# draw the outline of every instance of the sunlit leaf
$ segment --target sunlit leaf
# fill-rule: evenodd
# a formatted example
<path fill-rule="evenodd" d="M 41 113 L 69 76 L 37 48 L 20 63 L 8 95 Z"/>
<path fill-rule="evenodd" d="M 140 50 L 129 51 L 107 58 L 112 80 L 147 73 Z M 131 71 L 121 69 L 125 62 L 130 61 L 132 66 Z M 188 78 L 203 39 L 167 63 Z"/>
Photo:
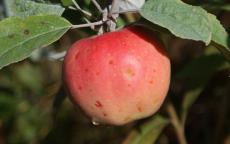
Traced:
<path fill-rule="evenodd" d="M 58 5 L 54 5 L 42 3 L 38 3 L 33 1 L 27 0 L 5 0 L 7 15 L 10 16 L 19 16 L 23 17 L 28 16 L 41 14 L 54 15 L 62 15 L 65 9 L 62 7 Z"/>
<path fill-rule="evenodd" d="M 230 60 L 230 40 L 229 36 L 224 28 L 216 18 L 217 17 L 211 14 L 209 14 L 210 22 L 212 26 L 212 41 L 214 41 L 215 45 L 223 54 L 228 60 L 229 62 Z"/>
<path fill-rule="evenodd" d="M 206 45 L 210 43 L 211 39 L 211 28 L 208 16 L 208 13 L 203 9 L 201 7 L 193 6 L 186 4 L 179 0 L 150 0 L 145 3 L 140 12 L 143 17 L 151 22 L 167 29 L 173 34 L 181 38 L 202 41 L 206 43 Z"/>
<path fill-rule="evenodd" d="M 15 62 L 17 62 L 26 58 L 31 54 L 34 49 L 44 47 L 54 42 L 60 38 L 71 26 L 71 24 L 63 18 L 53 15 L 46 15 L 44 16 L 33 16 L 26 18 L 11 17 L 4 20 L 0 22 L 0 44 L 1 42 L 0 49 L 0 69 L 5 66 Z"/>
<path fill-rule="evenodd" d="M 127 11 L 138 10 L 142 7 L 145 2 L 145 0 L 121 0 L 119 10 L 122 11 Z"/>

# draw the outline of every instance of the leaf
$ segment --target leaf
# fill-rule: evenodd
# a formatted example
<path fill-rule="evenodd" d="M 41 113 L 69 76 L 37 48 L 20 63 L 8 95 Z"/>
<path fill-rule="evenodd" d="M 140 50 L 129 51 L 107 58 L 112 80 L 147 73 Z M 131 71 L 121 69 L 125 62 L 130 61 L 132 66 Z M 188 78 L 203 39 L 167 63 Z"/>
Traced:
<path fill-rule="evenodd" d="M 185 125 L 186 120 L 189 110 L 191 107 L 195 102 L 198 98 L 202 91 L 203 91 L 204 85 L 201 86 L 197 88 L 193 89 L 192 89 L 186 92 L 185 97 L 184 95 L 184 99 L 182 103 L 181 118 L 182 124 Z"/>
<path fill-rule="evenodd" d="M 200 5 L 206 9 L 211 10 L 221 10 L 230 11 L 230 4 L 220 4 L 216 3 L 210 4 L 204 3 L 206 4 Z"/>
<path fill-rule="evenodd" d="M 0 20 L 4 18 L 5 17 L 4 14 L 4 8 L 2 4 L 1 3 L 0 1 Z"/>
<path fill-rule="evenodd" d="M 65 6 L 69 6 L 73 4 L 72 0 L 61 0 L 62 4 Z"/>
<path fill-rule="evenodd" d="M 211 27 L 209 22 L 208 13 L 203 9 L 199 7 L 193 6 L 186 4 L 179 0 L 149 0 L 151 1 L 147 1 L 141 9 L 140 13 L 143 17 L 151 22 L 167 29 L 173 34 L 179 37 L 186 39 L 190 39 L 205 42 L 207 46 L 210 43 L 211 39 Z"/>
<path fill-rule="evenodd" d="M 212 40 L 215 44 L 215 45 L 223 54 L 228 60 L 229 62 L 230 60 L 230 39 L 226 31 L 223 27 L 218 20 L 217 20 L 215 15 L 209 14 L 210 24 L 211 22 L 212 28 Z"/>
<path fill-rule="evenodd" d="M 43 16 L 31 16 L 26 18 L 12 17 L 5 19 L 0 22 L 0 44 L 1 42 L 0 49 L 0 69 L 5 66 L 15 62 L 17 62 L 26 58 L 37 48 L 44 47 L 54 42 L 60 38 L 71 26 L 71 24 L 67 21 L 61 17 L 53 15 L 45 15 Z"/>
<path fill-rule="evenodd" d="M 146 0 L 121 0 L 120 5 L 119 3 L 120 7 L 119 5 L 119 11 L 127 11 L 138 10 L 144 5 L 145 1 Z"/>
<path fill-rule="evenodd" d="M 58 5 L 54 5 L 42 3 L 38 3 L 33 1 L 25 0 L 5 0 L 6 10 L 7 10 L 7 14 L 9 17 L 12 16 L 17 16 L 24 17 L 28 16 L 41 14 L 52 15 L 58 15 L 61 16 L 65 9 L 62 7 Z"/>
<path fill-rule="evenodd" d="M 148 121 L 142 125 L 141 125 L 139 129 L 136 129 L 130 132 L 130 133 L 123 143 L 124 144 L 151 144 L 155 143 L 155 142 L 163 130 L 169 122 L 168 119 L 165 118 L 159 115 L 154 115 L 151 120 Z"/>

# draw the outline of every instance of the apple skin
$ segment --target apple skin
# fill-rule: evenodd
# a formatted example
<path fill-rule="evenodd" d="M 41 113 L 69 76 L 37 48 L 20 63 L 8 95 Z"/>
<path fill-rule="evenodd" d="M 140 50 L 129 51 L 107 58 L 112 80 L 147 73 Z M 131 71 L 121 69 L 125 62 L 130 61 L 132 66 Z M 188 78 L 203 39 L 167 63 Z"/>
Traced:
<path fill-rule="evenodd" d="M 68 51 L 64 61 L 64 79 L 70 94 L 70 99 L 76 104 L 80 105 L 81 109 L 95 122 L 100 123 L 116 125 L 122 125 L 138 119 L 147 117 L 155 113 L 162 104 L 167 94 L 170 82 L 170 61 L 165 50 L 160 43 L 149 30 L 138 26 L 130 26 L 117 31 L 108 33 L 98 36 L 88 38 L 77 41 Z"/>

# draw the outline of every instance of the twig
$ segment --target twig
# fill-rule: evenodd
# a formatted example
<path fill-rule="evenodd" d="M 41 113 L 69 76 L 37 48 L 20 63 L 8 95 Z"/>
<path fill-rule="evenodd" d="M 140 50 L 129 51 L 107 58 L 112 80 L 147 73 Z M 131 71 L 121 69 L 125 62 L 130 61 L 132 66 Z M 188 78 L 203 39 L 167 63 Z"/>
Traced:
<path fill-rule="evenodd" d="M 98 31 L 97 35 L 100 35 L 104 33 L 104 31 L 103 26 L 100 26 Z"/>
<path fill-rule="evenodd" d="M 109 20 L 106 22 L 107 26 L 107 31 L 115 31 L 116 27 L 116 19 L 118 18 L 119 14 L 119 5 L 121 0 L 113 0 L 111 6 L 108 6 L 109 11 L 108 9 L 107 14 L 108 15 L 104 15 L 107 13 L 103 13 L 104 16 L 103 17 L 107 16 L 105 17 Z"/>
<path fill-rule="evenodd" d="M 70 6 L 69 8 L 71 9 L 78 10 L 85 14 L 89 16 L 93 16 L 92 15 L 91 13 L 80 8 L 80 7 L 75 0 L 72 0 L 72 1 L 76 8 Z"/>
<path fill-rule="evenodd" d="M 103 10 L 96 0 L 91 0 L 92 2 L 98 10 L 102 13 L 103 13 Z"/>
<path fill-rule="evenodd" d="M 118 12 L 113 12 L 113 14 L 117 14 L 128 13 L 136 13 L 140 11 L 140 9 L 130 9 L 126 10 L 121 10 L 123 11 L 119 10 Z"/>
<path fill-rule="evenodd" d="M 90 23 L 77 25 L 73 25 L 71 28 L 71 29 L 80 28 L 86 27 L 90 27 L 98 25 L 101 25 L 105 22 L 101 21 L 97 21 L 97 22 Z"/>
<path fill-rule="evenodd" d="M 91 23 L 88 19 L 84 17 L 83 19 L 88 23 L 86 24 L 90 24 Z M 95 30 L 95 25 L 90 26 L 91 29 L 94 30 Z"/>
<path fill-rule="evenodd" d="M 178 140 L 180 144 L 187 144 L 187 143 L 184 133 L 184 127 L 182 126 L 180 121 L 178 117 L 175 109 L 173 105 L 171 104 L 173 103 L 169 103 L 167 106 L 167 108 L 166 108 L 169 115 L 171 119 L 171 121 L 177 135 Z"/>
<path fill-rule="evenodd" d="M 109 16 L 112 17 L 113 17 L 114 12 L 115 13 L 119 13 L 119 5 L 121 0 L 113 0 L 112 3 L 111 8 L 109 12 Z"/>
<path fill-rule="evenodd" d="M 66 55 L 66 51 L 62 51 L 64 52 L 50 52 L 48 56 L 49 59 L 52 60 L 58 60 L 62 61 L 63 60 L 65 55 Z"/>

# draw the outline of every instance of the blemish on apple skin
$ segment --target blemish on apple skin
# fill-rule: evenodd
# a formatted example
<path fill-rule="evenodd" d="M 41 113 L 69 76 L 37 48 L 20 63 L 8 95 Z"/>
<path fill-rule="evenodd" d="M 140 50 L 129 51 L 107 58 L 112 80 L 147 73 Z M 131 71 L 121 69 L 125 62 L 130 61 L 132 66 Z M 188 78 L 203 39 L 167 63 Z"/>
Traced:
<path fill-rule="evenodd" d="M 153 80 L 150 80 L 149 83 L 152 84 L 153 84 Z"/>
<path fill-rule="evenodd" d="M 129 117 L 125 117 L 124 120 L 126 122 L 131 120 L 131 118 Z"/>
<path fill-rule="evenodd" d="M 100 73 L 98 72 L 96 72 L 97 77 Z"/>
<path fill-rule="evenodd" d="M 86 52 L 89 53 L 90 51 L 89 47 L 87 50 L 86 48 Z"/>
<path fill-rule="evenodd" d="M 85 72 L 88 72 L 89 71 L 87 67 L 85 70 Z"/>
<path fill-rule="evenodd" d="M 105 113 L 103 113 L 103 116 L 106 117 L 108 115 Z"/>
<path fill-rule="evenodd" d="M 102 108 L 103 106 L 100 101 L 96 101 L 95 106 L 99 108 Z"/>
<path fill-rule="evenodd" d="M 82 86 L 78 86 L 78 90 L 82 90 Z"/>
<path fill-rule="evenodd" d="M 124 73 L 126 77 L 131 78 L 135 76 L 135 72 L 130 68 L 129 68 L 125 70 Z"/>
<path fill-rule="evenodd" d="M 114 63 L 113 59 L 112 61 L 111 59 L 109 62 L 110 65 L 113 65 Z"/>
<path fill-rule="evenodd" d="M 77 52 L 75 56 L 75 59 L 78 59 L 79 55 L 79 52 Z"/>
<path fill-rule="evenodd" d="M 137 108 L 139 112 L 142 112 L 143 111 L 142 107 L 139 107 Z"/>

